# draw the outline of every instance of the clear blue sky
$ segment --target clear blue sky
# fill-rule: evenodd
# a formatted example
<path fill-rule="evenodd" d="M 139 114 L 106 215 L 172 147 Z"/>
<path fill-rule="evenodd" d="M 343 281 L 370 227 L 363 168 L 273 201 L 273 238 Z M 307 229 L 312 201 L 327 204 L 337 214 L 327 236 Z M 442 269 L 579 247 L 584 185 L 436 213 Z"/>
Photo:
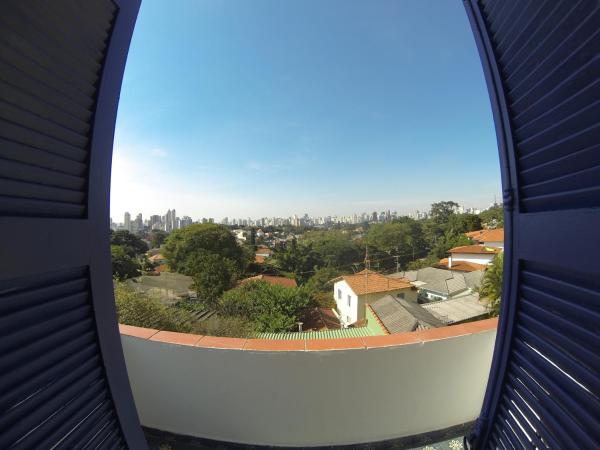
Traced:
<path fill-rule="evenodd" d="M 116 130 L 111 213 L 115 221 L 122 221 L 123 211 L 164 214 L 168 208 L 176 208 L 178 214 L 201 218 L 284 216 L 293 214 L 328 215 L 389 209 L 401 212 L 427 209 L 431 201 L 454 200 L 466 206 L 487 206 L 500 191 L 497 146 L 486 87 L 474 40 L 460 0 L 171 0 L 144 0 L 135 30 L 124 79 Z"/>

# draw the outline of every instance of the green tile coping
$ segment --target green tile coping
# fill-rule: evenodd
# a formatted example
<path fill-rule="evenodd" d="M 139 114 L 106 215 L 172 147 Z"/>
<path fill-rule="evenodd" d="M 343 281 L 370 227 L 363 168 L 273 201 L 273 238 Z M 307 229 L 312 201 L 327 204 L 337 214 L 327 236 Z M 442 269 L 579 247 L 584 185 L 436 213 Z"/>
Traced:
<path fill-rule="evenodd" d="M 359 327 L 355 328 L 349 328 L 318 331 L 296 332 L 270 333 L 258 333 L 255 337 L 260 339 L 279 340 L 307 340 L 326 339 L 347 338 L 371 336 L 383 335 L 385 333 L 376 334 L 377 330 L 370 327 Z"/>

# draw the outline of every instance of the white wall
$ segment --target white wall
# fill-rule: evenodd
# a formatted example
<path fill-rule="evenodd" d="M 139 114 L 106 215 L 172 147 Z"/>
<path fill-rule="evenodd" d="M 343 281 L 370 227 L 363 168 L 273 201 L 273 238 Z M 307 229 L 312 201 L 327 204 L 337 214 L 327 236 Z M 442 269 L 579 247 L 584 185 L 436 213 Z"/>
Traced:
<path fill-rule="evenodd" d="M 499 248 L 503 249 L 504 247 L 504 242 L 502 241 L 487 241 L 489 242 L 484 242 L 484 246 L 489 247 Z"/>
<path fill-rule="evenodd" d="M 495 330 L 392 347 L 325 351 L 260 351 L 215 349 L 164 343 L 122 335 L 126 364 L 141 423 L 145 426 L 175 433 L 224 441 L 254 444 L 292 446 L 338 445 L 376 441 L 430 432 L 474 420 L 479 415 L 492 356 Z"/>
<path fill-rule="evenodd" d="M 392 295 L 396 297 L 399 293 L 404 293 L 406 300 L 417 302 L 417 290 L 410 288 L 396 290 L 377 293 L 365 294 L 357 296 L 345 280 L 340 280 L 334 284 L 334 296 L 338 310 L 340 313 L 340 320 L 347 325 L 354 323 L 365 318 L 365 303 L 371 304 L 380 299 L 388 295 Z M 338 296 L 338 290 L 341 290 L 341 300 Z M 348 307 L 348 296 L 350 296 L 351 301 Z M 349 322 L 346 317 L 350 318 Z"/>
<path fill-rule="evenodd" d="M 345 280 L 340 280 L 334 284 L 334 293 L 336 304 L 340 317 L 341 322 L 346 325 L 351 324 L 357 321 L 359 316 L 358 307 L 358 298 Z M 348 296 L 350 296 L 350 306 L 348 306 Z M 338 291 L 341 291 L 341 299 L 338 295 Z"/>
<path fill-rule="evenodd" d="M 457 253 L 452 253 L 452 261 L 455 262 L 460 261 L 464 261 L 484 265 L 490 264 L 494 258 L 496 254 L 479 254 Z"/>

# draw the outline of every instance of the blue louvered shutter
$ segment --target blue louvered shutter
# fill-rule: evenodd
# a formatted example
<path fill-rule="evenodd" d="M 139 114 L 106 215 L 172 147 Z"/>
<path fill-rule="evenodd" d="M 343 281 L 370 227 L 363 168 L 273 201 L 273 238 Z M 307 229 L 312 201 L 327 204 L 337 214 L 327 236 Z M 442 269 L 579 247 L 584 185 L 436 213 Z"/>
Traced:
<path fill-rule="evenodd" d="M 504 190 L 506 242 L 505 271 L 501 316 L 493 362 L 481 416 L 469 441 L 474 448 L 518 449 L 522 448 L 583 449 L 600 448 L 600 227 L 600 3 L 596 0 L 517 0 L 466 0 L 465 4 L 481 56 L 493 109 L 499 146 Z"/>
<path fill-rule="evenodd" d="M 109 247 L 109 191 L 111 154 L 117 103 L 126 56 L 139 5 L 139 1 L 85 0 L 3 0 L 0 4 L 0 231 L 2 238 L 0 249 L 0 448 L 146 448 L 129 388 L 115 315 Z"/>

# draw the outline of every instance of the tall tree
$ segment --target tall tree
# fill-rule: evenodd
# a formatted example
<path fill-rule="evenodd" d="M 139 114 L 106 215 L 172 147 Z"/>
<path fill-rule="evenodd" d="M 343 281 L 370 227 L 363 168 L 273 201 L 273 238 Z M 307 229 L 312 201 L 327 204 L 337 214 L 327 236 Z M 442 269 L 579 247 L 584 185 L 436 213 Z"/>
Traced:
<path fill-rule="evenodd" d="M 135 257 L 129 255 L 126 250 L 125 247 L 117 245 L 111 245 L 112 271 L 114 278 L 121 281 L 130 278 L 136 277 L 140 275 L 140 265 L 138 261 Z"/>
<path fill-rule="evenodd" d="M 163 230 L 158 229 L 154 229 L 149 233 L 149 238 L 152 248 L 158 248 L 163 244 L 166 239 L 168 235 L 168 233 Z"/>
<path fill-rule="evenodd" d="M 126 230 L 120 230 L 116 231 L 111 231 L 110 245 L 116 245 L 121 246 L 129 256 L 133 257 L 140 254 L 144 253 L 148 250 L 148 246 L 145 242 L 135 235 Z"/>
<path fill-rule="evenodd" d="M 480 297 L 488 300 L 488 304 L 491 309 L 490 315 L 494 317 L 499 315 L 502 292 L 503 266 L 503 253 L 499 253 L 495 257 L 491 265 L 487 269 L 482 279 L 479 291 Z"/>
<path fill-rule="evenodd" d="M 227 260 L 236 267 L 238 273 L 242 273 L 247 263 L 243 250 L 237 243 L 235 238 L 226 227 L 216 224 L 208 223 L 204 224 L 194 224 L 182 229 L 176 230 L 169 235 L 164 244 L 164 252 L 173 270 L 193 277 L 197 266 L 192 261 L 202 255 L 213 254 Z"/>
<path fill-rule="evenodd" d="M 430 211 L 430 215 L 432 219 L 439 223 L 447 223 L 451 215 L 455 213 L 456 208 L 458 208 L 459 204 L 453 201 L 440 201 L 442 202 L 432 203 Z"/>

